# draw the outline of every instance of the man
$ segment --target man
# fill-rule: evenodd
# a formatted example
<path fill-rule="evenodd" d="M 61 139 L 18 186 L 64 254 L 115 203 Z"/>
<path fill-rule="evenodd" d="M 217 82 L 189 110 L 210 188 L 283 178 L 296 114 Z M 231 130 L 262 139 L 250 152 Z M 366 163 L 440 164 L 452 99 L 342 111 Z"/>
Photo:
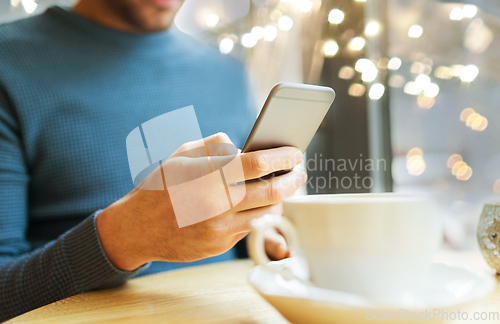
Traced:
<path fill-rule="evenodd" d="M 70 10 L 54 7 L 42 15 L 0 26 L 0 321 L 4 320 L 54 301 L 82 292 L 117 285 L 141 272 L 150 273 L 182 266 L 179 262 L 188 262 L 213 257 L 206 262 L 234 259 L 233 245 L 248 233 L 250 220 L 266 213 L 281 213 L 281 198 L 291 194 L 307 180 L 304 172 L 295 171 L 273 179 L 268 187 L 255 183 L 247 184 L 244 200 L 221 215 L 190 226 L 178 228 L 168 191 L 151 191 L 134 188 L 129 173 L 125 142 L 128 133 L 142 123 L 172 110 L 194 105 L 203 135 L 216 134 L 196 143 L 186 143 L 181 150 L 210 143 L 231 143 L 230 137 L 240 148 L 249 131 L 255 117 L 247 101 L 249 95 L 240 64 L 170 29 L 175 14 L 182 4 L 180 0 L 81 0 Z M 282 148 L 240 155 L 246 179 L 253 179 L 276 170 L 289 168 L 301 162 L 300 152 L 293 148 Z M 269 242 L 268 253 L 277 260 L 288 253 L 281 244 Z M 196 171 L 197 164 L 187 158 L 184 172 Z M 205 200 L 206 208 L 218 205 L 219 201 Z"/>

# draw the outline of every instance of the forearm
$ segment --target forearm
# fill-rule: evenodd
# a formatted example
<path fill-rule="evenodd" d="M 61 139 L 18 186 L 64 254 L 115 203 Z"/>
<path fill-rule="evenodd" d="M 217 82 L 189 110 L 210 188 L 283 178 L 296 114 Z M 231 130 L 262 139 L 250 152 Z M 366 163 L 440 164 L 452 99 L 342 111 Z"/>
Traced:
<path fill-rule="evenodd" d="M 129 271 L 136 269 L 149 262 L 154 261 L 150 254 L 150 248 L 151 244 L 143 244 L 145 233 L 140 229 L 141 224 L 139 215 L 128 216 L 126 210 L 131 209 L 124 206 L 124 202 L 130 200 L 138 190 L 136 189 L 122 199 L 116 202 L 105 209 L 96 217 L 96 226 L 102 248 L 108 259 L 114 267 L 120 270 Z M 130 225 L 130 218 L 137 220 Z"/>
<path fill-rule="evenodd" d="M 144 267 L 134 271 L 120 271 L 111 264 L 104 253 L 96 230 L 94 214 L 77 226 L 42 248 L 0 264 L 0 321 L 2 321 L 50 303 L 86 291 L 118 285 L 143 270 Z"/>

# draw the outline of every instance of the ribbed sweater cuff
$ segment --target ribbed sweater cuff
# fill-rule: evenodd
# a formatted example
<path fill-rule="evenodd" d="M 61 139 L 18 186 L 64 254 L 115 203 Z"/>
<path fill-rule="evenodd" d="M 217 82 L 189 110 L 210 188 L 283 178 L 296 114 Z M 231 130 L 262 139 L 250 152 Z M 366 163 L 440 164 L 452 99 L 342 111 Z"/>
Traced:
<path fill-rule="evenodd" d="M 91 290 L 110 287 L 118 285 L 148 268 L 149 263 L 133 271 L 122 271 L 113 266 L 105 254 L 99 238 L 96 226 L 96 218 L 100 211 L 97 211 L 71 230 L 62 235 L 62 245 L 65 256 L 69 263 L 75 287 L 79 293 Z"/>

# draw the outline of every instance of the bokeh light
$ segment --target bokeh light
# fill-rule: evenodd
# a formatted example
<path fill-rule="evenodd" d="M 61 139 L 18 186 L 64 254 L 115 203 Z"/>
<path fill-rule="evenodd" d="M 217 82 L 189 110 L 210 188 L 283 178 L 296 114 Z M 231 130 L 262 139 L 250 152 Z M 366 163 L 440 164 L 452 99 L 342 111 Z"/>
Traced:
<path fill-rule="evenodd" d="M 468 65 L 463 68 L 460 73 L 460 79 L 464 82 L 472 82 L 478 76 L 479 72 L 479 70 L 477 66 L 470 64 L 472 65 Z"/>
<path fill-rule="evenodd" d="M 328 19 L 329 23 L 332 24 L 340 24 L 344 19 L 344 14 L 341 10 L 337 9 L 333 9 L 329 12 Z"/>
<path fill-rule="evenodd" d="M 215 14 L 211 13 L 213 14 L 209 14 L 206 19 L 206 25 L 209 27 L 214 27 L 218 24 L 219 20 L 219 16 Z"/>
<path fill-rule="evenodd" d="M 226 37 L 222 39 L 219 44 L 219 49 L 222 54 L 227 54 L 231 52 L 234 46 L 234 41 L 230 38 Z"/>
<path fill-rule="evenodd" d="M 278 28 L 283 31 L 289 31 L 293 26 L 293 21 L 290 17 L 286 16 L 281 16 L 278 21 Z"/>
<path fill-rule="evenodd" d="M 365 93 L 366 89 L 364 85 L 362 84 L 356 83 L 352 83 L 354 84 L 351 84 L 348 90 L 348 94 L 354 97 L 360 97 Z"/>
<path fill-rule="evenodd" d="M 409 150 L 406 155 L 407 162 L 406 165 L 408 172 L 410 175 L 415 176 L 421 175 L 425 170 L 426 169 L 426 165 L 425 161 L 423 157 L 423 151 L 420 147 L 416 147 Z"/>
<path fill-rule="evenodd" d="M 383 85 L 380 83 L 376 83 L 371 86 L 371 87 L 368 95 L 370 99 L 375 100 L 379 100 L 384 95 L 385 89 L 384 85 Z"/>
<path fill-rule="evenodd" d="M 366 42 L 365 42 L 364 38 L 357 36 L 359 37 L 355 37 L 351 40 L 349 44 L 349 48 L 354 51 L 359 51 L 364 48 Z"/>
<path fill-rule="evenodd" d="M 401 67 L 402 63 L 401 59 L 397 57 L 394 57 L 390 59 L 388 63 L 388 69 L 393 70 L 397 70 Z"/>
<path fill-rule="evenodd" d="M 377 35 L 380 29 L 380 25 L 378 22 L 374 21 L 371 21 L 367 23 L 365 27 L 365 35 L 370 36 L 372 36 Z"/>
<path fill-rule="evenodd" d="M 339 71 L 339 78 L 347 80 L 352 78 L 355 74 L 355 70 L 351 67 L 349 66 L 343 66 Z"/>
<path fill-rule="evenodd" d="M 463 159 L 461 155 L 457 154 L 453 154 L 448 158 L 447 163 L 448 168 L 452 168 L 457 162 L 463 161 Z"/>
<path fill-rule="evenodd" d="M 250 33 L 247 33 L 243 35 L 241 39 L 241 44 L 245 47 L 250 48 L 254 47 L 257 43 L 258 39 L 257 38 L 254 34 Z"/>
<path fill-rule="evenodd" d="M 329 40 L 325 42 L 323 48 L 323 53 L 325 57 L 332 57 L 336 55 L 339 49 L 339 47 L 336 41 L 334 40 Z"/>
<path fill-rule="evenodd" d="M 408 36 L 411 38 L 419 38 L 422 36 L 423 32 L 423 28 L 419 25 L 415 24 L 410 27 L 408 31 Z"/>

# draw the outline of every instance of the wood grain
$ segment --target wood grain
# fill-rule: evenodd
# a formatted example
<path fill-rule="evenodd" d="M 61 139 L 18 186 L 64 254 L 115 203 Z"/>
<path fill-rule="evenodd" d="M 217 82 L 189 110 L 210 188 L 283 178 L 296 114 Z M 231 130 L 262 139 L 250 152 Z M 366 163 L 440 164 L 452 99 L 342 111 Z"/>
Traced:
<path fill-rule="evenodd" d="M 125 284 L 115 288 L 81 294 L 53 303 L 12 319 L 6 323 L 90 323 L 236 323 L 288 323 L 280 314 L 259 296 L 247 282 L 248 271 L 254 266 L 251 261 L 243 260 L 182 269 L 130 280 Z"/>
<path fill-rule="evenodd" d="M 248 272 L 253 266 L 252 261 L 244 260 L 189 268 L 134 279 L 119 287 L 77 295 L 37 309 L 8 321 L 9 324 L 24 323 L 159 323 L 288 323 L 277 311 L 264 301 L 248 283 L 247 278 Z M 487 265 L 479 252 L 439 252 L 435 259 L 439 261 L 466 266 L 494 273 Z M 473 305 L 459 311 L 500 311 L 500 283 L 494 294 Z"/>

